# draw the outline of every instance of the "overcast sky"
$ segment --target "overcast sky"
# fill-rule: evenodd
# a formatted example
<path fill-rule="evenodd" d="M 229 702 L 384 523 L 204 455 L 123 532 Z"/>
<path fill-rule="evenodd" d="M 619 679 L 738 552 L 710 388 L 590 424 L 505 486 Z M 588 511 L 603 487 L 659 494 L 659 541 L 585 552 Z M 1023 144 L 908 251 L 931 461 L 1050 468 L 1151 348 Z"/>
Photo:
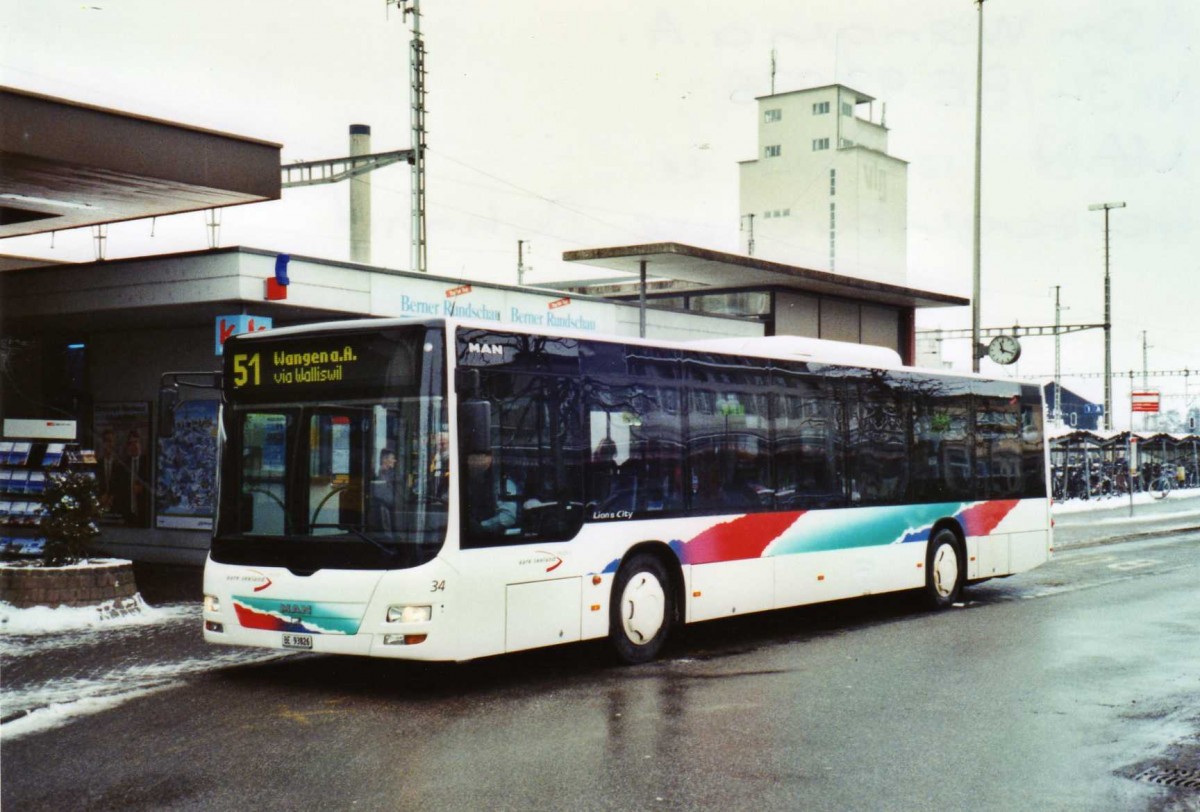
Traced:
<path fill-rule="evenodd" d="M 565 0 L 423 0 L 423 24 L 427 53 L 429 268 L 437 274 L 515 283 L 517 240 L 532 242 L 530 281 L 561 279 L 579 272 L 560 261 L 563 250 L 667 240 L 738 252 L 738 161 L 756 158 L 756 97 L 769 92 L 770 49 L 777 50 L 777 91 L 841 83 L 886 102 L 891 154 L 908 161 L 908 282 L 911 287 L 970 296 L 977 11 L 971 0 L 670 2 L 649 0 L 584 3 Z M 1141 369 L 1141 331 L 1148 331 L 1150 369 L 1200 367 L 1199 166 L 1186 141 L 1200 129 L 1200 6 L 1192 0 L 988 0 L 985 7 L 982 254 L 984 326 L 1054 324 L 1053 285 L 1061 285 L 1065 324 L 1103 322 L 1103 216 L 1088 204 L 1126 201 L 1111 217 L 1115 370 Z M 371 124 L 374 152 L 409 147 L 407 23 L 381 0 L 211 0 L 205 3 L 135 0 L 0 0 L 0 82 L 10 86 L 281 143 L 284 162 L 345 156 L 350 123 Z M 284 200 L 224 210 L 220 243 L 347 260 L 349 187 L 340 184 L 284 191 Z M 373 174 L 374 264 L 406 269 L 409 255 L 409 169 L 401 164 Z M 203 213 L 146 221 L 109 228 L 108 258 L 206 248 Z M 1 242 L 0 252 L 84 261 L 94 256 L 87 229 Z M 1063 338 L 1064 372 L 1099 372 L 1104 365 L 1100 330 Z M 1053 338 L 1026 340 L 1021 376 L 1053 373 Z M 920 326 L 969 327 L 970 308 L 922 312 Z M 1163 379 L 1167 408 L 1183 408 L 1183 378 Z M 1100 380 L 1065 378 L 1067 387 L 1101 400 Z M 1117 424 L 1125 423 L 1127 388 L 1117 385 Z M 965 367 L 967 342 L 959 340 L 948 354 Z M 1200 393 L 1200 375 L 1187 383 L 1193 404 Z"/>

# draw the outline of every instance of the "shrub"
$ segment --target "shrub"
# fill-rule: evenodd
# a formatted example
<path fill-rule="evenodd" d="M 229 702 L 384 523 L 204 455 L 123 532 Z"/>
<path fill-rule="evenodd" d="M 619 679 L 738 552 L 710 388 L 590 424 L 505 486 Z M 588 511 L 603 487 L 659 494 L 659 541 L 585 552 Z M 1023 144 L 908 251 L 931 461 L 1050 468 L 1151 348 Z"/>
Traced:
<path fill-rule="evenodd" d="M 54 473 L 48 477 L 43 497 L 44 508 L 40 528 L 46 540 L 42 558 L 44 566 L 62 566 L 75 563 L 86 557 L 88 542 L 99 534 L 97 522 L 101 512 L 96 481 L 93 477 L 81 472 Z"/>

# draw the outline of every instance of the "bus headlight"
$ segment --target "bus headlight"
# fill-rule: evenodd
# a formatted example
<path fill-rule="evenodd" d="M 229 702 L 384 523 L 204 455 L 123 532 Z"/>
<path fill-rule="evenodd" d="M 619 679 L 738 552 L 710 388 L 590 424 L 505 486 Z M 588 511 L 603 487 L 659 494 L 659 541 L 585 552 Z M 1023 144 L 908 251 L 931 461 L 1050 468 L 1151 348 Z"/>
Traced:
<path fill-rule="evenodd" d="M 396 622 L 407 623 L 427 622 L 431 619 L 432 607 L 427 605 L 423 606 L 404 605 L 400 606 L 390 606 L 387 611 L 387 622 L 392 623 Z"/>
<path fill-rule="evenodd" d="M 220 600 L 216 595 L 204 594 L 204 611 L 210 613 L 220 613 Z"/>

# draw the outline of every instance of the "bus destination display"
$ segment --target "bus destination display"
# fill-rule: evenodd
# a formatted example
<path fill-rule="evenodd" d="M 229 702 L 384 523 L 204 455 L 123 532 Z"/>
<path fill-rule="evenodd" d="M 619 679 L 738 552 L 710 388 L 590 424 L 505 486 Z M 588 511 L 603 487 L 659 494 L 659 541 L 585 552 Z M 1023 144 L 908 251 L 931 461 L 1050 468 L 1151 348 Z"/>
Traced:
<path fill-rule="evenodd" d="M 257 397 L 261 395 L 276 394 L 301 388 L 339 389 L 381 385 L 390 373 L 402 373 L 410 366 L 401 362 L 402 369 L 397 369 L 395 363 L 410 354 L 399 350 L 408 343 L 396 340 L 399 336 L 376 334 L 350 337 L 307 337 L 303 339 L 238 341 L 231 340 L 232 347 L 225 352 L 225 385 L 232 391 L 244 396 Z"/>

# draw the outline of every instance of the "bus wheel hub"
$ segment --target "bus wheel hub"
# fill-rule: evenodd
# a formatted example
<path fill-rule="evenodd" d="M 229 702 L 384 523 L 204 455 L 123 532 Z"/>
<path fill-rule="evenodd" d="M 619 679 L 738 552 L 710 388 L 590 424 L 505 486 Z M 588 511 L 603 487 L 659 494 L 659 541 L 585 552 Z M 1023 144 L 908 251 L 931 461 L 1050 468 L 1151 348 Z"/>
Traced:
<path fill-rule="evenodd" d="M 626 585 L 621 598 L 621 614 L 624 630 L 628 638 L 636 644 L 643 644 L 651 640 L 659 632 L 665 621 L 666 596 L 662 585 L 651 573 L 639 572 Z"/>

